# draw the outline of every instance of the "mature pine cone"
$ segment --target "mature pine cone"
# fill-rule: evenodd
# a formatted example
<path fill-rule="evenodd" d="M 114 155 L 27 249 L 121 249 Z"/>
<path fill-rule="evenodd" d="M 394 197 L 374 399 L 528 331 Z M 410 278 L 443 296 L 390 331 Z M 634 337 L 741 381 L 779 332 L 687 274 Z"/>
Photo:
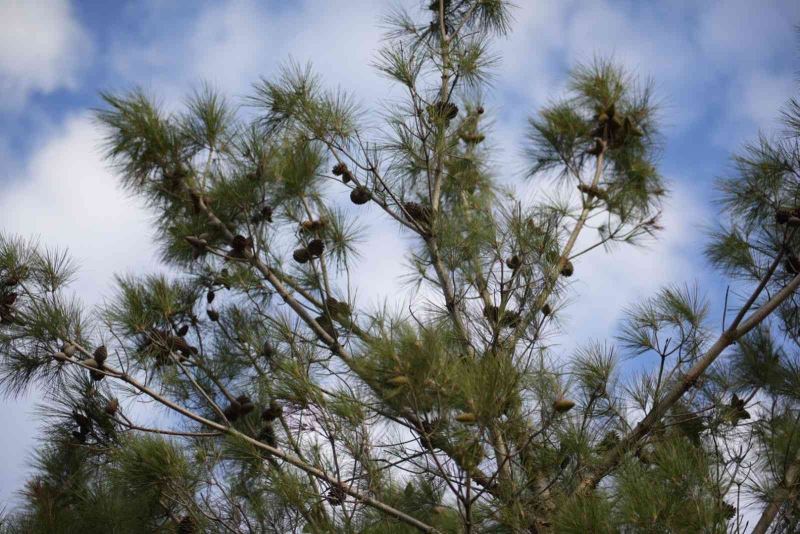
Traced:
<path fill-rule="evenodd" d="M 241 405 L 238 401 L 234 400 L 223 410 L 223 415 L 224 413 L 226 419 L 231 422 L 235 422 L 239 417 L 241 413 Z"/>
<path fill-rule="evenodd" d="M 281 407 L 274 399 L 270 401 L 269 406 L 262 411 L 261 418 L 266 422 L 271 422 L 275 420 L 280 417 L 283 411 L 282 407 Z"/>
<path fill-rule="evenodd" d="M 307 244 L 307 249 L 309 256 L 313 258 L 321 256 L 324 250 L 324 242 L 319 239 L 314 239 Z"/>
<path fill-rule="evenodd" d="M 97 368 L 102 368 L 104 363 L 108 357 L 107 348 L 103 345 L 96 348 L 93 354 L 93 357 L 97 364 Z"/>
<path fill-rule="evenodd" d="M 258 436 L 258 440 L 272 447 L 277 447 L 277 442 L 276 437 L 274 429 L 271 424 L 268 424 L 263 427 Z"/>
<path fill-rule="evenodd" d="M 342 163 L 337 163 L 337 164 L 333 166 L 332 171 L 333 175 L 338 176 L 342 176 L 348 169 L 346 164 Z"/>
<path fill-rule="evenodd" d="M 196 534 L 197 530 L 196 523 L 192 517 L 187 515 L 182 518 L 178 524 L 176 530 L 176 534 Z"/>
<path fill-rule="evenodd" d="M 357 186 L 352 190 L 350 194 L 350 198 L 353 203 L 357 205 L 362 205 L 368 202 L 371 198 L 369 191 L 366 187 L 362 186 Z"/>
<path fill-rule="evenodd" d="M 219 320 L 220 316 L 219 312 L 208 307 L 207 311 L 207 315 L 209 319 L 213 322 L 217 322 Z"/>
<path fill-rule="evenodd" d="M 293 259 L 300 264 L 304 264 L 308 262 L 311 257 L 309 251 L 304 247 L 296 249 L 293 253 Z"/>
<path fill-rule="evenodd" d="M 177 332 L 176 332 L 178 336 L 183 337 L 188 334 L 189 326 L 188 324 L 184 324 L 178 328 Z"/>
<path fill-rule="evenodd" d="M 207 303 L 210 304 L 214 301 L 215 297 L 215 293 L 213 290 L 209 290 L 207 294 Z"/>
<path fill-rule="evenodd" d="M 240 395 L 236 400 L 239 404 L 240 407 L 239 412 L 242 417 L 250 413 L 255 409 L 255 405 L 253 403 L 247 395 Z"/>
<path fill-rule="evenodd" d="M 506 260 L 506 266 L 514 271 L 518 270 L 522 264 L 522 260 L 518 255 L 514 255 Z"/>
<path fill-rule="evenodd" d="M 413 220 L 425 224 L 429 224 L 431 215 L 431 211 L 430 207 L 422 205 L 416 202 L 405 202 L 403 207 L 408 217 Z"/>
<path fill-rule="evenodd" d="M 2 305 L 10 307 L 15 303 L 18 296 L 16 292 L 10 292 L 5 294 L 0 298 L 0 302 Z"/>
<path fill-rule="evenodd" d="M 330 504 L 335 505 L 341 505 L 345 500 L 347 494 L 341 486 L 335 485 L 337 486 L 331 486 L 326 495 L 326 499 Z"/>
<path fill-rule="evenodd" d="M 569 277 L 573 275 L 574 271 L 574 267 L 572 263 L 568 260 L 564 265 L 561 270 L 561 275 L 565 277 Z"/>

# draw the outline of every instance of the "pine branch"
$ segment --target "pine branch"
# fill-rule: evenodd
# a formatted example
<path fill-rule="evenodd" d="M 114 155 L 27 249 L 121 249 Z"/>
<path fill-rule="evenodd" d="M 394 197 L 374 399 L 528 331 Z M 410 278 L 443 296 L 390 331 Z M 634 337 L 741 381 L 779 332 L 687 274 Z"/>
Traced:
<path fill-rule="evenodd" d="M 656 403 L 641 422 L 607 454 L 597 467 L 578 484 L 576 491 L 580 493 L 596 486 L 620 461 L 624 454 L 634 449 L 638 444 L 659 422 L 671 407 L 677 403 L 686 392 L 695 385 L 697 381 L 708 368 L 721 354 L 729 346 L 744 336 L 767 318 L 800 287 L 800 275 L 797 275 L 783 288 L 739 325 L 740 318 L 721 334 L 717 340 L 697 361 L 686 373 L 681 380 L 666 393 L 663 399 Z M 782 253 L 776 259 L 762 282 L 746 304 L 745 313 L 774 272 L 782 256 Z"/>

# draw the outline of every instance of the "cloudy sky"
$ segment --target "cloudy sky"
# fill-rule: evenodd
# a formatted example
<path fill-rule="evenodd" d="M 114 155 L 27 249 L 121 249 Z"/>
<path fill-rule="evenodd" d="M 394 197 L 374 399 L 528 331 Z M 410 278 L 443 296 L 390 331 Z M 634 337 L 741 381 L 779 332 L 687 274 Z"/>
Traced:
<path fill-rule="evenodd" d="M 0 0 L 0 231 L 36 237 L 48 245 L 68 248 L 83 268 L 74 289 L 88 303 L 100 303 L 109 290 L 112 273 L 142 272 L 156 268 L 148 213 L 117 189 L 114 176 L 99 156 L 99 135 L 88 110 L 99 105 L 98 91 L 141 86 L 173 107 L 200 81 L 208 81 L 234 99 L 247 95 L 254 80 L 273 76 L 288 59 L 312 63 L 328 85 L 349 89 L 366 108 L 372 107 L 393 91 L 369 66 L 382 39 L 381 17 L 394 2 L 363 0 L 249 0 L 205 1 Z M 494 45 L 502 59 L 486 99 L 494 126 L 498 168 L 507 183 L 520 183 L 520 142 L 524 136 L 526 116 L 561 93 L 570 66 L 598 55 L 615 58 L 642 76 L 652 78 L 663 107 L 665 146 L 660 168 L 670 181 L 672 196 L 664 216 L 665 233 L 646 249 L 619 249 L 608 255 L 599 250 L 578 263 L 571 298 L 579 304 L 566 312 L 563 330 L 573 333 L 562 345 L 612 336 L 624 306 L 668 283 L 695 283 L 717 304 L 726 282 L 710 271 L 702 256 L 703 228 L 714 223 L 713 180 L 729 171 L 729 156 L 760 131 L 773 132 L 778 108 L 797 91 L 800 4 L 794 0 L 669 1 L 653 2 L 599 0 L 518 0 L 512 34 Z M 0 401 L 0 448 L 5 454 L 0 475 L 0 505 L 10 502 L 26 473 L 28 455 L 35 442 L 36 425 L 30 421 L 36 397 Z M 386 290 L 401 258 L 402 242 L 393 230 L 377 224 L 367 245 L 372 252 L 359 294 L 366 302 L 392 295 Z"/>

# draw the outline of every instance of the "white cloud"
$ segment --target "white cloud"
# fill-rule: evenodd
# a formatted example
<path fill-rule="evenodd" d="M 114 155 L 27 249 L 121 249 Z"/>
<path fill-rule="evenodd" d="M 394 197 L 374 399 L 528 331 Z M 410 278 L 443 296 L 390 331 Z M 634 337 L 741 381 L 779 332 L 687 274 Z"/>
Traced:
<path fill-rule="evenodd" d="M 113 273 L 151 266 L 155 260 L 146 212 L 119 190 L 115 179 L 100 153 L 100 132 L 87 116 L 72 116 L 35 151 L 19 179 L 7 186 L 0 197 L 0 226 L 5 232 L 38 237 L 43 245 L 67 249 L 82 269 L 74 288 L 82 298 L 90 302 L 97 302 Z"/>
<path fill-rule="evenodd" d="M 77 72 L 88 62 L 92 47 L 88 36 L 74 15 L 68 0 L 17 1 L 9 0 L 0 3 L 0 74 L 0 91 L 3 95 L 0 108 L 12 108 L 24 103 L 28 96 L 34 92 L 48 93 L 62 88 L 73 89 L 78 85 Z"/>

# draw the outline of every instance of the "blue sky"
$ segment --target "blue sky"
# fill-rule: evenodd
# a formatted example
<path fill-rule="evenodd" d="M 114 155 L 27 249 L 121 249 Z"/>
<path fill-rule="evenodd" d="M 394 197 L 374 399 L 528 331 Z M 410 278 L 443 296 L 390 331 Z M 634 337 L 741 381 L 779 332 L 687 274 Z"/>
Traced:
<path fill-rule="evenodd" d="M 310 59 L 327 84 L 351 90 L 367 109 L 396 94 L 369 66 L 381 41 L 381 17 L 394 2 L 363 0 L 306 0 L 293 2 L 244 0 L 202 1 L 0 0 L 0 231 L 38 237 L 43 243 L 69 248 L 83 268 L 74 290 L 89 303 L 99 303 L 108 292 L 112 273 L 155 269 L 147 213 L 116 189 L 113 175 L 99 156 L 99 135 L 87 111 L 99 104 L 98 91 L 143 86 L 173 109 L 198 81 L 208 81 L 234 98 L 243 96 L 260 76 L 271 77 L 290 57 L 302 63 Z M 796 92 L 800 38 L 793 27 L 800 23 L 800 2 L 789 0 L 672 1 L 654 2 L 597 0 L 518 0 L 512 34 L 494 44 L 501 61 L 486 97 L 498 150 L 498 172 L 502 180 L 520 185 L 520 150 L 526 118 L 549 99 L 560 95 L 570 66 L 598 55 L 611 56 L 638 74 L 652 78 L 663 108 L 665 144 L 661 167 L 674 192 L 663 216 L 666 228 L 660 240 L 645 249 L 621 248 L 611 254 L 591 253 L 578 265 L 571 299 L 581 304 L 566 312 L 563 321 L 564 332 L 577 332 L 563 342 L 564 350 L 583 340 L 612 336 L 624 306 L 670 282 L 696 283 L 718 307 L 726 283 L 702 261 L 703 226 L 714 223 L 713 180 L 729 171 L 729 156 L 759 132 L 773 132 L 778 108 Z M 0 446 L 7 462 L 0 471 L 0 503 L 8 501 L 20 485 L 36 429 L 29 416 L 37 398 L 9 402 L 0 413 Z M 362 298 L 374 300 L 388 294 L 387 281 L 396 273 L 403 242 L 394 231 L 376 221 L 368 247 L 380 252 L 365 273 Z M 534 195 L 532 187 L 519 185 L 525 195 Z M 412 8 L 423 2 L 405 0 Z"/>

